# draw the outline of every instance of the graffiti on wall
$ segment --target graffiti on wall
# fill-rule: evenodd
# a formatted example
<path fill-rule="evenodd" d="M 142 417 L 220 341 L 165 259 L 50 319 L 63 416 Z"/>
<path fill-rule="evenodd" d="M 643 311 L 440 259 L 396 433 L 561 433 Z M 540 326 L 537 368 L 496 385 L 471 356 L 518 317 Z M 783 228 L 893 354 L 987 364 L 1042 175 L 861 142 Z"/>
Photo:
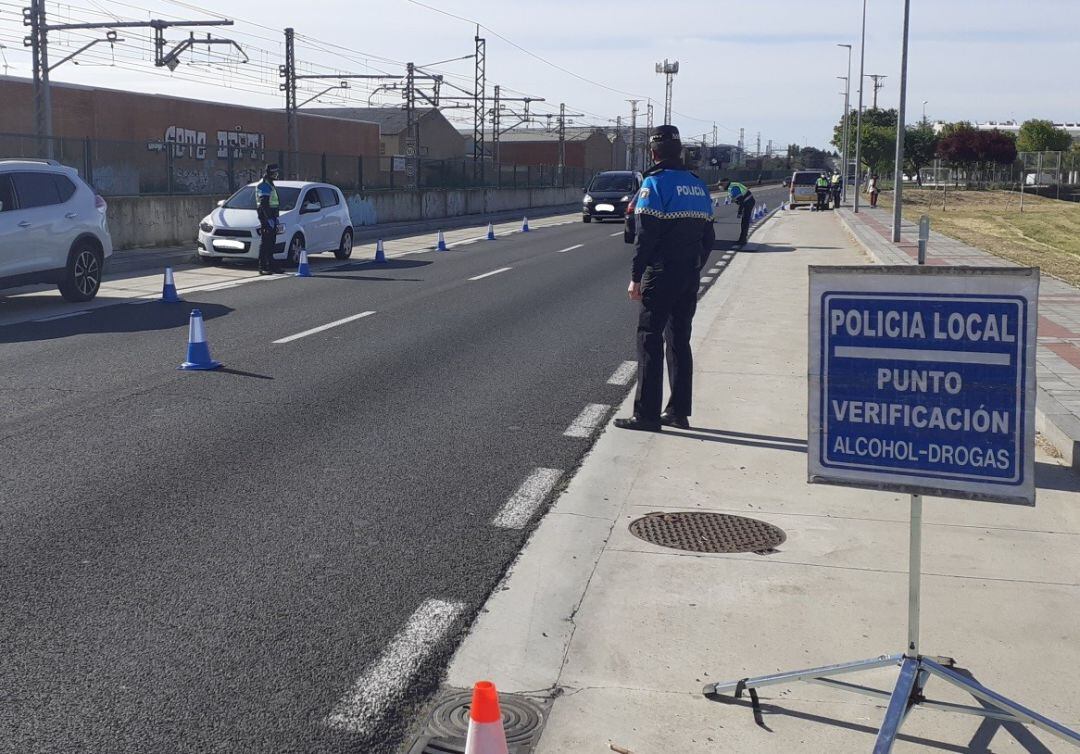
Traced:
<path fill-rule="evenodd" d="M 147 143 L 148 150 L 159 153 L 169 151 L 172 157 L 205 160 L 207 156 L 207 133 L 170 124 L 165 130 L 162 141 L 151 141 Z M 217 157 L 223 159 L 228 158 L 231 150 L 233 159 L 265 160 L 265 135 L 257 132 L 246 132 L 238 128 L 232 131 L 220 130 L 216 132 Z"/>
<path fill-rule="evenodd" d="M 255 132 L 245 132 L 238 129 L 233 131 L 217 131 L 217 157 L 226 159 L 229 155 L 229 149 L 232 148 L 234 159 L 264 160 L 265 138 L 264 134 Z"/>

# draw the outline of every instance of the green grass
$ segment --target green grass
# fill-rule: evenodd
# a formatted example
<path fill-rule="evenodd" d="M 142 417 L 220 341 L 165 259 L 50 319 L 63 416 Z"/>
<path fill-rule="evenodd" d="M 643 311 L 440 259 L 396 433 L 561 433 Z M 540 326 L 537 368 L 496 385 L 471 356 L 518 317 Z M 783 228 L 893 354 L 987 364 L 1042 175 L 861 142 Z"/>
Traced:
<path fill-rule="evenodd" d="M 1028 195 L 1024 196 L 1024 210 L 1020 211 L 1019 194 L 1014 192 L 965 190 L 918 189 L 904 188 L 904 218 L 915 223 L 922 214 L 930 214 L 932 228 L 936 231 L 1024 266 L 1035 266 L 1076 286 L 1080 286 L 1080 203 L 1064 202 Z M 891 195 L 882 194 L 879 205 L 891 204 Z"/>

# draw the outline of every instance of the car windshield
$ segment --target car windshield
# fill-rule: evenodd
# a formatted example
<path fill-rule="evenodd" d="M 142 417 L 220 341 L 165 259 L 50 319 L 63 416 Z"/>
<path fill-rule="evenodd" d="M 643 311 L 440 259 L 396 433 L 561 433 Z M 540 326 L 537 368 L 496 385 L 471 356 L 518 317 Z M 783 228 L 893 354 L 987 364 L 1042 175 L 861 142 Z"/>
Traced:
<path fill-rule="evenodd" d="M 635 190 L 635 184 L 632 176 L 627 175 L 609 174 L 601 174 L 594 179 L 589 190 L 596 192 L 621 192 L 628 193 Z"/>
<path fill-rule="evenodd" d="M 793 183 L 796 185 L 814 185 L 819 177 L 820 173 L 804 172 L 799 172 L 794 175 Z"/>
<path fill-rule="evenodd" d="M 229 198 L 223 206 L 230 209 L 253 210 L 257 209 L 255 186 L 248 185 L 242 188 Z M 285 212 L 292 210 L 295 206 L 301 189 L 293 187 L 277 187 L 280 211 Z"/>

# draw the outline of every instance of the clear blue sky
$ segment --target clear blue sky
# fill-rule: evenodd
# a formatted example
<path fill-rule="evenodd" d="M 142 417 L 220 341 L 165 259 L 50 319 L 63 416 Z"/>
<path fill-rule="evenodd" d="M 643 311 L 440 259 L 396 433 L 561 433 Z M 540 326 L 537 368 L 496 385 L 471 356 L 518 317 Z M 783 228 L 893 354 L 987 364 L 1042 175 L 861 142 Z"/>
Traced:
<path fill-rule="evenodd" d="M 717 121 L 721 141 L 734 142 L 742 126 L 751 145 L 760 131 L 763 142 L 825 145 L 841 112 L 846 53 L 835 43 L 854 42 L 853 81 L 857 76 L 861 0 L 779 0 L 733 3 L 712 0 L 687 0 L 678 4 L 622 0 L 616 3 L 583 3 L 576 0 L 425 0 L 445 12 L 481 21 L 488 44 L 488 83 L 548 99 L 549 106 L 535 105 L 536 112 L 552 112 L 561 100 L 587 116 L 576 121 L 601 124 L 630 112 L 627 97 L 651 97 L 662 111 L 663 79 L 654 72 L 655 61 L 678 58 L 682 67 L 675 84 L 675 123 L 688 135 L 710 132 Z M 69 20 L 236 17 L 237 26 L 217 32 L 244 43 L 252 60 L 246 66 L 227 61 L 220 47 L 212 54 L 201 52 L 171 75 L 149 65 L 150 43 L 142 32 L 120 32 L 129 41 L 112 52 L 106 44 L 53 72 L 56 80 L 281 107 L 276 70 L 283 48 L 281 28 L 291 25 L 301 34 L 296 53 L 307 73 L 399 72 L 404 61 L 426 64 L 472 53 L 473 25 L 405 0 L 327 0 L 314 4 L 267 0 L 261 4 L 221 0 L 215 4 L 169 0 L 72 0 L 71 4 L 49 5 L 53 24 Z M 1075 74 L 1079 0 L 913 0 L 908 120 L 919 119 L 924 99 L 929 118 L 978 120 L 1038 117 L 1080 121 L 1080 78 Z M 898 100 L 902 0 L 869 0 L 865 72 L 888 75 L 878 103 L 892 108 Z M 11 75 L 29 75 L 29 56 L 22 48 L 21 1 L 0 0 L 0 43 Z M 459 61 L 438 66 L 452 82 L 471 90 L 472 61 Z M 355 84 L 349 93 L 325 95 L 324 104 L 366 104 L 371 84 Z M 54 34 L 53 61 L 90 39 L 87 35 Z M 374 102 L 398 103 L 394 93 L 383 93 Z M 463 110 L 451 115 L 471 123 L 471 114 Z"/>

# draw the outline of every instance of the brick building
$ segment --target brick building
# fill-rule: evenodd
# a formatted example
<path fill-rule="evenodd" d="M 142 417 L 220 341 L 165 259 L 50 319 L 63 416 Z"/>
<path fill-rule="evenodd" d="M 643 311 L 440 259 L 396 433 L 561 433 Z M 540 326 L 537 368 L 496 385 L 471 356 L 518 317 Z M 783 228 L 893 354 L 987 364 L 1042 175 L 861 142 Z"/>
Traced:
<path fill-rule="evenodd" d="M 380 127 L 380 154 L 385 157 L 402 156 L 406 154 L 407 120 L 406 111 L 400 107 L 379 107 L 375 108 L 317 108 L 311 112 L 334 117 L 378 123 Z M 417 109 L 417 118 L 419 138 L 419 157 L 433 160 L 462 158 L 466 155 L 465 139 L 442 113 L 435 108 Z"/>
<path fill-rule="evenodd" d="M 229 189 L 228 183 L 243 183 L 258 173 L 265 161 L 282 161 L 287 147 L 287 121 L 283 111 L 68 84 L 51 84 L 55 157 L 91 175 L 96 188 L 108 194 L 162 193 L 175 188 L 181 193 L 221 192 Z M 378 124 L 302 112 L 298 115 L 299 173 L 306 178 L 322 177 L 342 183 L 357 182 L 358 173 L 377 170 L 379 130 Z M 0 153 L 4 156 L 25 156 L 36 144 L 25 136 L 35 133 L 32 82 L 27 79 L 0 76 Z"/>
<path fill-rule="evenodd" d="M 564 146 L 566 167 L 585 169 L 586 174 L 615 169 L 625 169 L 626 146 L 621 139 L 614 139 L 600 129 L 582 129 L 572 131 L 568 129 Z M 533 165 L 558 165 L 559 141 L 557 133 L 544 130 L 528 129 L 512 131 L 501 136 L 499 143 L 499 161 L 506 164 Z"/>

